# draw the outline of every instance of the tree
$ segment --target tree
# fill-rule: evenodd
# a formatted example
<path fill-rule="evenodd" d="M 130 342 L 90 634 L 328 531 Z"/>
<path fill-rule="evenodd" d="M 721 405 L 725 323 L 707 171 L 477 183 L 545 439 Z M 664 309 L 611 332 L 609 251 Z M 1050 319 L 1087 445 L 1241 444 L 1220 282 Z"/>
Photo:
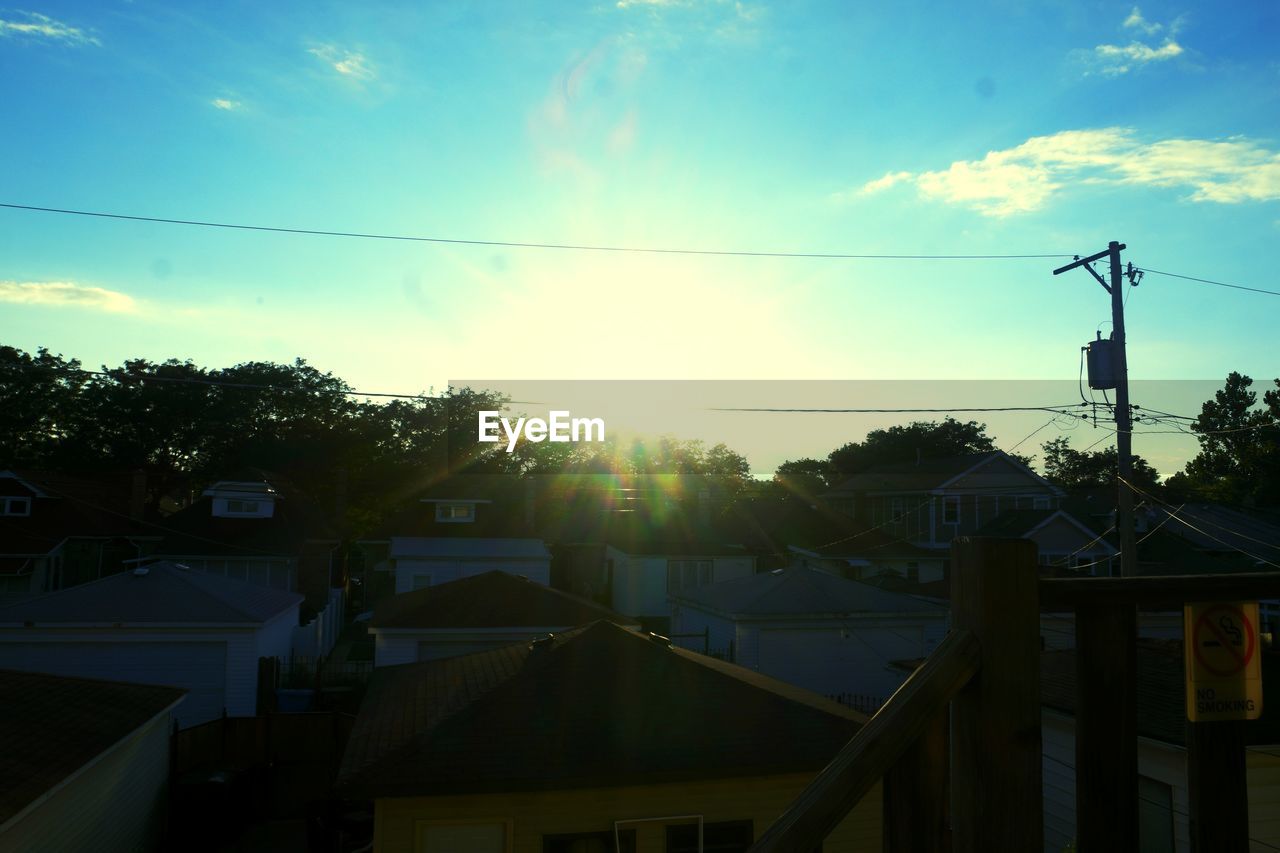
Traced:
<path fill-rule="evenodd" d="M 831 486 L 834 474 L 831 464 L 826 460 L 805 458 L 783 462 L 776 470 L 773 479 L 774 484 L 789 493 L 811 500 Z"/>
<path fill-rule="evenodd" d="M 833 451 L 828 458 L 832 470 L 843 478 L 868 469 L 873 465 L 912 461 L 918 458 L 930 458 L 954 456 L 992 451 L 996 449 L 992 439 L 986 435 L 986 425 L 975 421 L 961 422 L 947 416 L 942 422 L 919 421 L 871 431 L 862 442 L 851 442 Z"/>
<path fill-rule="evenodd" d="M 1177 478 L 1176 485 L 1194 497 L 1231 503 L 1253 505 L 1280 505 L 1280 378 L 1275 381 L 1277 387 L 1264 393 L 1265 409 L 1256 408 L 1257 394 L 1250 389 L 1253 379 L 1236 371 L 1227 376 L 1224 388 L 1203 404 L 1200 415 L 1190 429 L 1198 435 L 1201 451 L 1187 464 L 1184 476 Z"/>
<path fill-rule="evenodd" d="M 1114 487 L 1118 472 L 1118 453 L 1114 447 L 1096 451 L 1079 451 L 1072 448 L 1067 437 L 1060 437 L 1041 445 L 1045 453 L 1044 472 L 1047 480 L 1069 491 L 1090 488 Z M 1159 473 L 1144 459 L 1136 454 L 1132 459 L 1132 483 L 1141 490 L 1150 492 L 1159 488 Z"/>
<path fill-rule="evenodd" d="M 52 354 L 46 348 L 40 347 L 34 356 L 14 347 L 0 345 L 0 467 L 48 467 L 70 427 L 81 389 L 89 377 L 80 370 L 80 361 Z"/>

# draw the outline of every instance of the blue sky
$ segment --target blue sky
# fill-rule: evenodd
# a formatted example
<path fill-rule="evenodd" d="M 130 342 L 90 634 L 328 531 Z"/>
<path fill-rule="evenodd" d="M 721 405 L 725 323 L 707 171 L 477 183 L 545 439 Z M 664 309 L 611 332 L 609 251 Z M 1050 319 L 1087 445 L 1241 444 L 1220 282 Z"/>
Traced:
<path fill-rule="evenodd" d="M 686 0 L 561 3 L 339 4 L 19 3 L 0 10 L 1 202 L 219 222 L 484 240 L 764 251 L 931 254 L 1093 254 L 1114 238 L 1128 243 L 1125 259 L 1159 270 L 1275 290 L 1280 231 L 1280 13 L 1273 3 L 1236 3 L 1228 16 L 1197 3 L 871 4 Z M 1082 271 L 1053 278 L 1059 260 L 875 261 L 699 257 L 439 245 L 201 229 L 0 209 L 0 341 L 30 350 L 42 345 L 97 366 L 131 357 L 188 358 L 209 366 L 300 356 L 364 389 L 414 392 L 463 376 L 514 379 L 1075 379 L 1080 348 L 1110 316 L 1106 293 Z M 1280 374 L 1274 330 L 1280 299 L 1150 274 L 1129 296 L 1130 366 L 1135 379 L 1219 379 L 1238 369 L 1265 383 Z"/>

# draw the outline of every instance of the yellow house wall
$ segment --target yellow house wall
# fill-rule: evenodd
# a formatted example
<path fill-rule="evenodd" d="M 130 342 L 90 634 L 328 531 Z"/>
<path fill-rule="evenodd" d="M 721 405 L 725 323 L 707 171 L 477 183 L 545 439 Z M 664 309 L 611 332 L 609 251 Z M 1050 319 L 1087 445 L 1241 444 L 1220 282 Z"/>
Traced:
<path fill-rule="evenodd" d="M 812 780 L 809 774 L 661 785 L 506 794 L 378 799 L 375 803 L 375 853 L 436 853 L 415 848 L 415 838 L 421 822 L 505 822 L 508 828 L 507 853 L 543 853 L 543 835 L 612 831 L 615 820 L 701 814 L 705 822 L 752 820 L 754 837 L 758 838 Z M 822 853 L 878 853 L 881 849 L 881 789 L 879 783 L 825 840 Z M 627 824 L 636 831 L 636 853 L 665 853 L 665 823 L 655 822 Z"/>

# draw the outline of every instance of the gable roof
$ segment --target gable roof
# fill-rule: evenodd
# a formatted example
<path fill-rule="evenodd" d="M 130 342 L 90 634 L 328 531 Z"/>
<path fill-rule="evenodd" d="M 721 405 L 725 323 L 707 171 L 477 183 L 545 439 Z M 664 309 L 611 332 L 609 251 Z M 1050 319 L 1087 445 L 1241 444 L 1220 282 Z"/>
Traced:
<path fill-rule="evenodd" d="M 0 607 L 0 624 L 77 625 L 259 625 L 297 605 L 304 599 L 302 595 L 189 569 L 170 562 L 157 562 L 141 568 Z"/>
<path fill-rule="evenodd" d="M 947 488 L 960 478 L 975 472 L 997 460 L 1002 461 L 1022 473 L 1041 488 L 1060 495 L 1062 490 L 1045 480 L 1034 471 L 1001 450 L 947 457 L 925 458 L 919 460 L 876 465 L 847 479 L 831 490 L 829 494 L 836 495 L 852 492 L 902 492 L 931 491 Z M 1003 489 L 989 490 L 993 495 L 1002 491 L 1010 494 L 1018 492 L 1018 488 L 1011 486 Z"/>
<path fill-rule="evenodd" d="M 749 617 L 784 616 L 833 616 L 874 613 L 898 613 L 945 614 L 948 608 L 934 602 L 889 591 L 807 567 L 794 567 L 721 582 L 673 594 L 672 599 L 680 603 L 733 615 Z"/>
<path fill-rule="evenodd" d="M 471 655 L 375 669 L 342 762 L 338 785 L 344 795 L 366 798 L 617 786 L 814 771 L 824 767 L 867 717 L 812 693 L 731 664 L 664 644 L 603 620 L 539 643 L 519 644 Z"/>
<path fill-rule="evenodd" d="M 0 752 L 0 828 L 45 794 L 58 786 L 114 745 L 179 702 L 186 691 L 176 688 L 62 677 L 0 669 L 0 742 L 5 746 Z"/>
<path fill-rule="evenodd" d="M 157 531 L 142 518 L 133 518 L 142 513 L 135 492 L 134 474 L 105 474 L 89 477 L 50 472 L 2 470 L 0 474 L 0 494 L 31 497 L 31 514 L 23 516 L 0 516 L 0 552 L 11 556 L 0 567 L 0 574 L 20 574 L 32 569 L 31 555 L 45 555 L 68 537 L 117 538 L 158 538 Z"/>
<path fill-rule="evenodd" d="M 1092 530 L 1068 512 L 1061 509 L 1017 509 L 1004 512 L 978 530 L 977 535 L 1010 538 L 1029 538 L 1037 531 L 1049 525 L 1056 519 L 1060 518 L 1069 525 L 1077 529 L 1086 540 L 1092 540 L 1089 545 L 1100 550 L 1119 551 L 1101 534 Z"/>
<path fill-rule="evenodd" d="M 338 536 L 327 517 L 312 500 L 280 478 L 273 476 L 269 479 L 220 481 L 204 491 L 202 498 L 164 520 L 165 534 L 157 552 L 161 556 L 183 557 L 201 555 L 270 556 L 295 557 L 309 541 L 337 542 Z M 273 515 L 269 517 L 220 517 L 212 515 L 215 497 L 226 497 L 231 489 L 244 496 L 270 497 L 274 500 Z"/>
<path fill-rule="evenodd" d="M 377 605 L 371 623 L 372 628 L 464 628 L 580 626 L 602 618 L 622 623 L 629 621 L 601 605 L 506 572 L 495 570 L 414 591 L 401 593 L 389 597 Z"/>

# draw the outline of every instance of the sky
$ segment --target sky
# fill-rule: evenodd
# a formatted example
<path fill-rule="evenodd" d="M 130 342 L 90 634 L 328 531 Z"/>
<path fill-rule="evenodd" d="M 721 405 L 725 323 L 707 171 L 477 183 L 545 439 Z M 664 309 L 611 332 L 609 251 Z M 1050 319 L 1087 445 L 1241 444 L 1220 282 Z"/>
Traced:
<path fill-rule="evenodd" d="M 1018 259 L 869 259 L 729 257 L 360 239 L 149 223 L 0 208 L 0 343 L 32 351 L 42 346 L 95 367 L 134 358 L 191 360 L 208 367 L 300 357 L 364 390 L 414 393 L 472 380 L 1077 380 L 1081 345 L 1110 329 L 1109 295 L 1082 269 L 1054 277 L 1053 268 L 1123 241 L 1123 259 L 1152 270 L 1280 291 L 1280 8 L 1265 2 L 1234 3 L 1228 16 L 1206 3 L 1015 2 L 875 4 L 669 0 L 562 3 L 41 3 L 19 0 L 0 10 L 0 203 L 208 222 L 492 242 L 754 252 L 919 255 L 1053 255 Z M 1267 386 L 1280 372 L 1275 330 L 1280 298 L 1149 273 L 1127 293 L 1128 359 L 1133 380 L 1216 380 L 1240 370 Z M 797 421 L 781 456 L 815 455 Z M 1196 452 L 1192 437 L 1161 453 L 1168 469 Z M 1031 414 L 998 430 L 1014 441 L 1043 421 Z M 869 427 L 850 421 L 851 440 Z"/>

